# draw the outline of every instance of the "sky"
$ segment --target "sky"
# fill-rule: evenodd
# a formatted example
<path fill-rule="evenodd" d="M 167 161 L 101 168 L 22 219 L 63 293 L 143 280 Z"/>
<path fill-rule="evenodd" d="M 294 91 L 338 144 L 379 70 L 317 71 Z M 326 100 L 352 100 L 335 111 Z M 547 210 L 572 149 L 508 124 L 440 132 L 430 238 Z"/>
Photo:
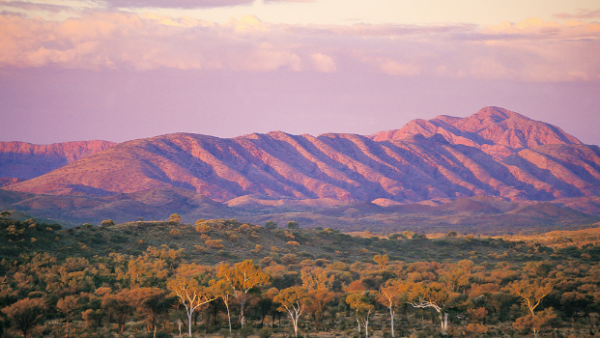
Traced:
<path fill-rule="evenodd" d="M 176 132 L 188 132 L 228 137 L 279 130 L 293 134 L 343 132 L 367 135 L 385 130 L 398 129 L 414 118 L 430 119 L 439 115 L 468 116 L 485 106 L 499 106 L 557 126 L 588 144 L 600 145 L 600 1 L 594 0 L 143 0 L 0 0 L 0 116 L 2 120 L 0 141 L 20 141 L 38 144 L 98 139 L 118 142 Z"/>

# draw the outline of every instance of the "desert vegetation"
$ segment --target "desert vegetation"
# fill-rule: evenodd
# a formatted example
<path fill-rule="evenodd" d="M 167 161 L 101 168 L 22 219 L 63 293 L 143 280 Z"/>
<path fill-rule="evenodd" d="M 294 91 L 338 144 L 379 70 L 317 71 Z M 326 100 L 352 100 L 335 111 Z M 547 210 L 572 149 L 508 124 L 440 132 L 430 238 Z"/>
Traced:
<path fill-rule="evenodd" d="M 65 231 L 55 224 L 0 219 L 0 329 L 3 337 L 205 337 L 246 336 L 398 337 L 585 337 L 597 334 L 600 322 L 600 246 L 591 240 L 597 229 L 570 232 L 570 246 L 558 241 L 559 234 L 540 236 L 548 241 L 538 242 L 534 238 L 482 237 L 451 232 L 434 238 L 408 231 L 376 236 L 369 233 L 353 236 L 329 228 L 304 229 L 296 222 L 277 227 L 271 222 L 265 227 L 229 219 L 199 220 L 191 226 L 177 221 L 95 225 L 85 224 Z"/>

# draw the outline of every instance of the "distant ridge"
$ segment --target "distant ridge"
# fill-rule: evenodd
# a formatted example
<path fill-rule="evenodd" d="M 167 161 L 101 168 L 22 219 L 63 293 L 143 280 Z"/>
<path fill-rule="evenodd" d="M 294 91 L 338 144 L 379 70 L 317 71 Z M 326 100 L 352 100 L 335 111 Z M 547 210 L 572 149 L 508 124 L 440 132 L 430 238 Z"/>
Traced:
<path fill-rule="evenodd" d="M 435 199 L 453 199 L 472 196 L 494 196 L 513 201 L 525 200 L 550 201 L 555 199 L 600 196 L 600 149 L 596 146 L 585 145 L 559 128 L 498 107 L 486 107 L 467 118 L 441 116 L 428 121 L 415 119 L 400 129 L 367 136 L 353 134 L 293 135 L 282 132 L 246 135 L 228 139 L 196 134 L 177 133 L 124 142 L 82 158 L 41 176 L 11 185 L 4 189 L 39 194 L 105 196 L 156 189 L 180 188 L 204 195 L 215 201 L 223 202 L 247 195 L 267 196 L 277 199 L 328 199 L 342 201 L 370 201 L 381 199 L 403 203 L 413 203 Z"/>
<path fill-rule="evenodd" d="M 0 142 L 0 177 L 5 179 L 6 184 L 11 183 L 9 179 L 14 178 L 22 180 L 28 179 L 39 176 L 77 160 L 94 153 L 105 150 L 115 145 L 115 143 L 106 141 L 92 140 L 94 141 L 65 142 L 47 145 L 37 145 L 21 142 Z"/>

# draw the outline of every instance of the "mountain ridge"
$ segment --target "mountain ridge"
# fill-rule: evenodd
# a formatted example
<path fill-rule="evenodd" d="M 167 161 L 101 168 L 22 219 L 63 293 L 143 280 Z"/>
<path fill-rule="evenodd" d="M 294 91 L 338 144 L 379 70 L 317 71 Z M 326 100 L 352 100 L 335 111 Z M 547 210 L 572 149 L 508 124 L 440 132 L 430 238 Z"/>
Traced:
<path fill-rule="evenodd" d="M 57 143 L 45 145 L 37 145 L 29 143 L 13 141 L 11 142 L 0 142 L 0 178 L 4 178 L 7 182 L 2 185 L 8 185 L 12 183 L 10 179 L 26 180 L 39 176 L 89 155 L 105 150 L 115 145 L 113 142 L 97 140 L 80 141 Z"/>
<path fill-rule="evenodd" d="M 262 195 L 283 199 L 313 199 L 322 198 L 343 201 L 371 201 L 381 198 L 404 203 L 414 203 L 439 198 L 456 198 L 481 195 L 497 196 L 509 200 L 529 200 L 548 201 L 560 198 L 600 196 L 600 151 L 597 146 L 585 145 L 559 128 L 501 108 L 486 107 L 466 118 L 438 117 L 428 121 L 414 119 L 401 129 L 367 136 L 345 133 L 329 133 L 313 136 L 308 134 L 294 135 L 278 131 L 262 134 L 256 133 L 230 138 L 184 133 L 169 134 L 124 142 L 82 158 L 39 177 L 9 185 L 5 189 L 39 194 L 62 195 L 89 195 L 102 196 L 143 191 L 150 189 L 183 188 L 206 196 L 221 203 L 246 195 Z"/>

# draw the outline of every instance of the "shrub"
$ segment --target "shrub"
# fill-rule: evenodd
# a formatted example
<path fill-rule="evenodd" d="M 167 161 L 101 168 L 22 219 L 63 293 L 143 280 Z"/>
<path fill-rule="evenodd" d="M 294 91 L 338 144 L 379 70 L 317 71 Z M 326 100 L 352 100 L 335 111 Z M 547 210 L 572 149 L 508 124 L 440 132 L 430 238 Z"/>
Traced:
<path fill-rule="evenodd" d="M 220 329 L 218 333 L 220 337 L 225 338 L 230 337 L 231 335 L 229 331 L 229 329 Z"/>
<path fill-rule="evenodd" d="M 277 223 L 273 221 L 267 221 L 265 224 L 265 228 L 269 230 L 276 229 L 277 227 Z"/>
<path fill-rule="evenodd" d="M 228 237 L 229 241 L 232 242 L 237 242 L 238 238 L 238 236 L 236 234 L 232 233 L 230 233 Z"/>
<path fill-rule="evenodd" d="M 210 232 L 211 228 L 209 225 L 205 224 L 200 224 L 195 227 L 195 229 L 196 231 L 202 234 L 206 234 Z"/>
<path fill-rule="evenodd" d="M 428 240 L 427 236 L 424 234 L 415 234 L 410 238 L 413 240 Z"/>
<path fill-rule="evenodd" d="M 253 334 L 254 332 L 252 331 L 254 331 L 252 327 L 248 325 L 247 325 L 243 327 L 238 331 L 239 338 L 246 338 Z"/>
<path fill-rule="evenodd" d="M 103 220 L 101 223 L 102 226 L 114 226 L 115 224 L 115 222 L 111 219 L 107 219 L 109 220 Z"/>
<path fill-rule="evenodd" d="M 224 246 L 221 239 L 211 240 L 210 239 L 205 241 L 205 245 L 210 248 L 215 249 L 220 249 L 224 248 Z"/>
<path fill-rule="evenodd" d="M 84 229 L 94 229 L 94 225 L 87 223 L 85 223 L 81 225 L 81 228 Z"/>
<path fill-rule="evenodd" d="M 110 242 L 115 243 L 126 243 L 128 242 L 128 238 L 127 237 L 116 234 L 113 234 L 110 239 Z"/>
<path fill-rule="evenodd" d="M 264 268 L 272 264 L 274 261 L 272 257 L 265 257 L 259 261 L 259 265 L 263 268 Z"/>
<path fill-rule="evenodd" d="M 209 251 L 203 246 L 199 245 L 195 245 L 194 248 L 194 249 L 200 253 L 206 253 Z"/>
<path fill-rule="evenodd" d="M 158 338 L 170 338 L 174 337 L 172 335 L 165 332 L 157 332 L 155 337 Z M 153 333 L 149 333 L 144 336 L 146 338 L 154 338 L 154 334 Z"/>
<path fill-rule="evenodd" d="M 259 332 L 259 334 L 258 334 L 260 338 L 270 338 L 272 335 L 272 330 L 268 327 L 263 327 Z"/>
<path fill-rule="evenodd" d="M 300 261 L 300 260 L 296 255 L 292 254 L 287 254 L 283 256 L 281 260 L 284 265 L 298 264 Z"/>

